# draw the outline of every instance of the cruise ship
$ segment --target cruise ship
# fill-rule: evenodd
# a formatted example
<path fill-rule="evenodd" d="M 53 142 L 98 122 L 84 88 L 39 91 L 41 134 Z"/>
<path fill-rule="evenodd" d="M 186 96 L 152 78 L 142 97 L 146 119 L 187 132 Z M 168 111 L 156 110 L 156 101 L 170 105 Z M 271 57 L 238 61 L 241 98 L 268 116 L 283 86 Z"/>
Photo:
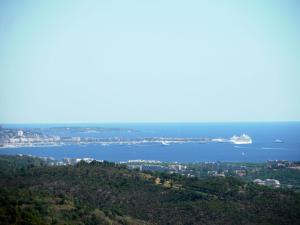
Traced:
<path fill-rule="evenodd" d="M 245 134 L 240 135 L 242 136 L 234 136 L 230 138 L 230 142 L 232 142 L 234 144 L 252 144 L 252 140 L 251 137 Z"/>

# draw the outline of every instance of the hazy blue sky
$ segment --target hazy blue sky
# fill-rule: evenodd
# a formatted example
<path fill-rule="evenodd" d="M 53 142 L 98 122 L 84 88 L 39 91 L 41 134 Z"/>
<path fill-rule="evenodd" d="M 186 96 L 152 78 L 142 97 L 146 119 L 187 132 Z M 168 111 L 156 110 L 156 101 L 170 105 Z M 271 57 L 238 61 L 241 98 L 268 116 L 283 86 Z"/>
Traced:
<path fill-rule="evenodd" d="M 1 0 L 0 5 L 0 123 L 65 122 L 126 122 L 257 121 L 300 120 L 300 4 L 298 0 L 246 1 L 141 1 L 69 1 L 65 0 L 51 1 L 26 1 Z"/>

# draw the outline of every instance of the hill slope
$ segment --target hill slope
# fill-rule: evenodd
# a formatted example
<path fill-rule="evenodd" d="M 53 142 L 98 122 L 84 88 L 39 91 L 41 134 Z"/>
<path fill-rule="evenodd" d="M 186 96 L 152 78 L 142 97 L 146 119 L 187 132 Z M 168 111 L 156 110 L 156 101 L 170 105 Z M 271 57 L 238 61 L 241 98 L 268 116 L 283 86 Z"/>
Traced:
<path fill-rule="evenodd" d="M 3 156 L 0 159 L 0 224 L 136 224 L 140 225 L 145 224 L 240 224 L 298 224 L 300 220 L 300 195 L 287 190 L 267 188 L 245 183 L 240 180 L 231 178 L 212 178 L 203 180 L 162 173 L 158 174 L 131 171 L 120 165 L 106 162 L 102 163 L 94 162 L 88 164 L 82 162 L 74 166 L 45 166 L 43 161 L 35 158 Z"/>

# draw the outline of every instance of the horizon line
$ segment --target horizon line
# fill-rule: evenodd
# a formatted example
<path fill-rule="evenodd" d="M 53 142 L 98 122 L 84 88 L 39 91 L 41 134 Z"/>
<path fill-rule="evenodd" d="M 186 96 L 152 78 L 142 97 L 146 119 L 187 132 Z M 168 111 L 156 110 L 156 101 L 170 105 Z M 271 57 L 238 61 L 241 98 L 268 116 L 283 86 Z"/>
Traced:
<path fill-rule="evenodd" d="M 287 120 L 267 121 L 260 120 L 256 121 L 250 121 L 244 120 L 246 121 L 160 121 L 150 122 L 142 121 L 134 122 L 130 121 L 122 122 L 119 121 L 115 122 L 94 122 L 86 121 L 66 122 L 0 122 L 0 126 L 3 125 L 44 125 L 57 124 L 61 125 L 66 124 L 187 124 L 208 123 L 299 123 L 300 121 L 300 120 Z"/>

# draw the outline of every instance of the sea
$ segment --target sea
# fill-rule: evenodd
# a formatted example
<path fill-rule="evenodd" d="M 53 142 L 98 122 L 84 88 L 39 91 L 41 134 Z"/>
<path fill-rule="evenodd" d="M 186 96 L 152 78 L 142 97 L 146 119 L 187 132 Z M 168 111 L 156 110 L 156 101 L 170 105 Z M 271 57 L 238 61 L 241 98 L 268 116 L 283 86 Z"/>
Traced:
<path fill-rule="evenodd" d="M 5 148 L 0 148 L 0 155 L 6 154 L 11 155 L 23 154 L 41 157 L 53 157 L 58 160 L 65 158 L 91 158 L 116 162 L 122 162 L 130 160 L 158 160 L 164 162 L 192 163 L 201 162 L 265 162 L 269 160 L 279 160 L 300 161 L 300 122 L 275 122 L 255 123 L 250 123 L 148 123 L 94 124 L 22 124 L 4 125 L 4 127 L 22 129 L 39 128 L 43 129 L 50 135 L 86 137 L 115 138 L 127 138 L 131 139 L 152 137 L 171 138 L 229 138 L 235 135 L 248 134 L 252 139 L 252 144 L 242 145 L 238 145 L 230 143 L 223 143 L 209 142 L 205 144 L 197 143 L 187 143 L 164 145 L 158 143 L 146 144 L 135 144 L 131 145 L 125 144 L 112 144 L 104 146 L 97 144 L 51 146 L 33 147 Z M 61 129 L 50 130 L 51 127 L 75 127 L 104 128 L 93 132 L 87 132 L 75 131 L 71 133 Z"/>

